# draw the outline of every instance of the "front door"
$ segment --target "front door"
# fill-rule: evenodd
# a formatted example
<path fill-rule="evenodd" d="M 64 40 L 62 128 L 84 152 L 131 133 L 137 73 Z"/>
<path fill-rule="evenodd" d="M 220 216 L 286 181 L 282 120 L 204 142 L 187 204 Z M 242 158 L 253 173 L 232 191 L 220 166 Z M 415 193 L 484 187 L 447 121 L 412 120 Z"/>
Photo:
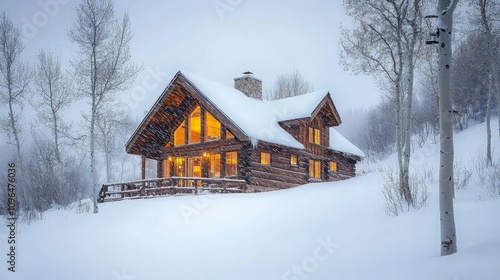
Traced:
<path fill-rule="evenodd" d="M 201 157 L 189 157 L 188 160 L 188 168 L 187 177 L 200 177 L 202 176 L 202 172 Z"/>

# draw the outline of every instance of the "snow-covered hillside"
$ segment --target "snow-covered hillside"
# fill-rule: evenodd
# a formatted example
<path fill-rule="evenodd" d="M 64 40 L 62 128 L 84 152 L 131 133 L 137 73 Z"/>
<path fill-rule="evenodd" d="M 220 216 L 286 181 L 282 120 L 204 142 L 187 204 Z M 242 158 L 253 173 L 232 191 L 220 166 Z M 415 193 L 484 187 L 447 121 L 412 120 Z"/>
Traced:
<path fill-rule="evenodd" d="M 20 225 L 16 237 L 18 246 L 16 272 L 7 271 L 7 227 L 0 228 L 0 251 L 4 260 L 0 265 L 0 279 L 88 279 L 125 280 L 180 279 L 366 279 L 438 279 L 442 280 L 467 279 L 500 279 L 500 200 L 483 195 L 482 187 L 471 181 L 467 189 L 457 191 L 455 204 L 459 254 L 440 258 L 439 220 L 437 182 L 429 186 L 432 194 L 427 207 L 395 217 L 384 214 L 383 177 L 378 171 L 365 175 L 341 182 L 310 184 L 291 189 L 267 193 L 183 196 L 117 202 L 101 204 L 99 214 L 77 214 L 73 211 L 56 210 L 46 213 L 45 218 L 30 225 Z M 479 125 L 456 135 L 456 156 L 468 166 L 472 164 L 471 158 L 483 144 L 484 126 Z M 426 165 L 437 169 L 436 145 L 430 144 L 415 151 L 414 166 Z M 493 141 L 500 150 L 498 134 Z"/>

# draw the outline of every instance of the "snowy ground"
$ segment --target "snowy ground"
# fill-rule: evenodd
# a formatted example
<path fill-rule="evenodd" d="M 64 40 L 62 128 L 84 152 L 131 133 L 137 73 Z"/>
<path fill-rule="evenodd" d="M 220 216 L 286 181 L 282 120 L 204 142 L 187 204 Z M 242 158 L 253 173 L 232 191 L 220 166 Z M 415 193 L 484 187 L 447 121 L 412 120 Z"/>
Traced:
<path fill-rule="evenodd" d="M 311 184 L 287 190 L 256 194 L 237 194 L 173 197 L 100 204 L 100 214 L 77 214 L 73 211 L 56 210 L 46 213 L 45 219 L 28 225 L 20 225 L 16 237 L 17 246 L 16 273 L 7 271 L 7 227 L 0 228 L 0 252 L 4 261 L 0 262 L 0 279 L 83 279 L 87 280 L 218 279 L 436 279 L 447 280 L 478 279 L 500 279 L 500 199 L 491 198 L 472 180 L 466 190 L 457 191 L 455 204 L 459 254 L 440 258 L 439 220 L 437 183 L 429 184 L 432 194 L 427 207 L 395 217 L 384 214 L 383 181 L 382 173 L 374 172 L 342 182 Z M 483 144 L 483 124 L 456 135 L 457 158 L 472 165 L 470 152 Z M 431 144 L 416 152 L 415 166 L 433 166 L 437 171 L 436 147 Z M 498 135 L 493 140 L 499 147 Z"/>

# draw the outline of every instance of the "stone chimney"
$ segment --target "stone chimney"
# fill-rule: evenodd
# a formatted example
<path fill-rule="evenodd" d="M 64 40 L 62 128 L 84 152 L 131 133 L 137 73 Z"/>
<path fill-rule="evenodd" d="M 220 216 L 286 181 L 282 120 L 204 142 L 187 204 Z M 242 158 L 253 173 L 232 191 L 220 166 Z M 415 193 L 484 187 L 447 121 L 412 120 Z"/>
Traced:
<path fill-rule="evenodd" d="M 244 75 L 240 77 L 234 78 L 234 88 L 242 92 L 246 95 L 250 97 L 258 99 L 262 99 L 262 81 L 259 79 L 254 77 L 252 72 L 243 72 Z"/>

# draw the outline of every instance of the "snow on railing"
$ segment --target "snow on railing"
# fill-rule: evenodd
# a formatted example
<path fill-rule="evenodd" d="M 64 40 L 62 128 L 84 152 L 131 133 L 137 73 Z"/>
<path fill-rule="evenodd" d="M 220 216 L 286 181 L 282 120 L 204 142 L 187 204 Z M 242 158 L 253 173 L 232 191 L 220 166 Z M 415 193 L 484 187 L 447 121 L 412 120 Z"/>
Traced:
<path fill-rule="evenodd" d="M 147 179 L 134 181 L 104 184 L 99 193 L 98 202 L 115 201 L 124 199 L 139 198 L 143 198 L 159 196 L 166 196 L 178 194 L 192 194 L 197 195 L 199 191 L 207 191 L 211 193 L 223 193 L 246 192 L 246 181 L 241 179 L 219 178 L 185 177 L 181 177 L 173 176 L 175 177 Z"/>

